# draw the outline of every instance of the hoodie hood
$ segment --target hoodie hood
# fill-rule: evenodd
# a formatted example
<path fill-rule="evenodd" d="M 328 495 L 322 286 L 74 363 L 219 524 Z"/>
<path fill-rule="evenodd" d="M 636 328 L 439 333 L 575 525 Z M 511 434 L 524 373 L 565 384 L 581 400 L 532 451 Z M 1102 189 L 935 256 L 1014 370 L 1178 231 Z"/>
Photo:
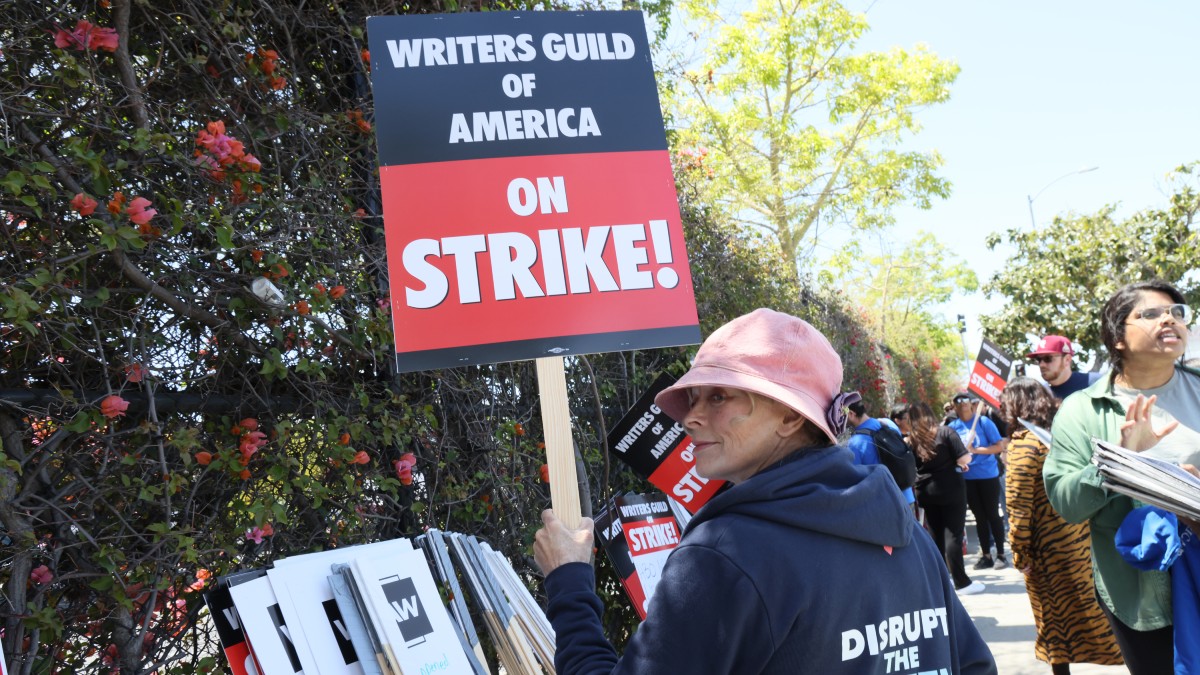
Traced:
<path fill-rule="evenodd" d="M 903 547 L 910 543 L 915 523 L 907 504 L 886 468 L 880 465 L 860 466 L 853 464 L 853 454 L 843 446 L 829 446 L 821 448 L 798 450 L 780 464 L 767 469 L 719 494 L 703 507 L 689 523 L 686 532 L 719 515 L 735 514 L 774 524 L 882 546 Z"/>

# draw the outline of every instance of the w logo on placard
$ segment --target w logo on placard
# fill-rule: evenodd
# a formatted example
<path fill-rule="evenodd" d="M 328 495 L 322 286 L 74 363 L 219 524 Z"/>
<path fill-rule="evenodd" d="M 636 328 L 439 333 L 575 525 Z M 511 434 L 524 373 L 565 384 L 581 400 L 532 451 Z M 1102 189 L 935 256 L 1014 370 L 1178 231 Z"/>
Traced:
<path fill-rule="evenodd" d="M 397 622 L 407 646 L 411 647 L 425 642 L 426 637 L 434 631 L 422 604 L 412 579 L 408 578 L 401 579 L 393 576 L 381 580 L 383 591 L 389 605 L 397 615 Z"/>

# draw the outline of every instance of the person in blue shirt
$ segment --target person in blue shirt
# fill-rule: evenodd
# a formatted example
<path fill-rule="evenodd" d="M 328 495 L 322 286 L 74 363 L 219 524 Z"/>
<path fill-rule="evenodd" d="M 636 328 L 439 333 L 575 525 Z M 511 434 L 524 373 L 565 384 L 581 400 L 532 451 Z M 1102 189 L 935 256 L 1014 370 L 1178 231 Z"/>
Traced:
<path fill-rule="evenodd" d="M 881 464 L 877 449 L 870 434 L 877 431 L 884 425 L 888 426 L 903 436 L 900 430 L 892 420 L 885 418 L 874 418 L 867 415 L 864 404 L 859 401 L 847 406 L 847 418 L 855 433 L 849 439 L 847 446 L 854 455 L 854 464 L 863 465 Z M 901 490 L 910 507 L 915 501 L 915 497 L 911 486 Z"/>
<path fill-rule="evenodd" d="M 964 392 L 955 396 L 953 401 L 958 418 L 947 425 L 957 433 L 973 456 L 968 471 L 964 474 L 968 507 L 974 516 L 981 555 L 973 569 L 1003 568 L 1008 564 L 1004 554 L 1005 533 L 1003 516 L 1000 506 L 1002 486 L 997 455 L 1003 451 L 1007 444 L 992 421 L 983 415 L 977 415 L 980 403 L 972 394 Z M 990 552 L 993 545 L 997 552 L 994 560 Z"/>

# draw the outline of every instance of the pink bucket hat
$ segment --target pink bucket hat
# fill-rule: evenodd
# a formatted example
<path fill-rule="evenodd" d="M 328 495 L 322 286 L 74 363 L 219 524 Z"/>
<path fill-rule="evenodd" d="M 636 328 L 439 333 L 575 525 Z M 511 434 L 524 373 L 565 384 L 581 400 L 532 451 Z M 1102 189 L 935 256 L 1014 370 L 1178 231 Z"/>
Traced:
<path fill-rule="evenodd" d="M 845 424 L 845 406 L 859 398 L 857 393 L 841 394 L 843 371 L 841 360 L 823 334 L 801 319 L 769 309 L 761 308 L 727 323 L 716 330 L 702 344 L 689 371 L 674 384 L 657 395 L 654 403 L 672 418 L 682 422 L 689 409 L 688 389 L 699 386 L 719 386 L 735 388 L 767 396 L 798 412 L 817 426 L 835 443 Z"/>

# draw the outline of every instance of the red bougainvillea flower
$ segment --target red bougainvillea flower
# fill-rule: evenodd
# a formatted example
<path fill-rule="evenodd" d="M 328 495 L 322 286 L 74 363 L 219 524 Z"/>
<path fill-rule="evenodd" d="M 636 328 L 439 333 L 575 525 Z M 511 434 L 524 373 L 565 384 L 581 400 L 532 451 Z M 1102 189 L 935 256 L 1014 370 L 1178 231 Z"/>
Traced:
<path fill-rule="evenodd" d="M 344 446 L 350 444 L 351 438 L 350 433 L 342 433 L 339 438 L 339 444 Z"/>
<path fill-rule="evenodd" d="M 239 445 L 239 449 L 242 454 L 242 458 L 247 461 L 262 447 L 268 443 L 266 434 L 260 431 L 250 431 L 242 435 Z"/>
<path fill-rule="evenodd" d="M 253 261 L 257 263 L 261 261 L 264 255 L 264 251 L 255 249 L 251 251 L 251 256 Z"/>
<path fill-rule="evenodd" d="M 346 113 L 348 121 L 363 133 L 369 133 L 372 129 L 370 122 L 365 119 L 361 110 L 353 110 Z"/>
<path fill-rule="evenodd" d="M 115 29 L 95 26 L 86 20 L 80 19 L 72 31 L 60 29 L 55 33 L 55 46 L 61 49 L 71 48 L 77 50 L 103 50 L 111 52 L 115 52 L 119 44 L 119 37 Z"/>
<path fill-rule="evenodd" d="M 297 313 L 301 315 L 306 315 L 310 314 L 310 307 L 308 302 L 303 300 L 299 300 L 294 306 Z"/>
<path fill-rule="evenodd" d="M 272 524 L 269 522 L 262 524 L 261 529 L 265 537 L 273 536 L 274 532 Z"/>
<path fill-rule="evenodd" d="M 88 48 L 92 50 L 104 50 L 110 52 L 115 52 L 119 45 L 119 36 L 116 30 L 111 28 L 103 28 L 97 27 L 91 32 L 88 42 Z"/>
<path fill-rule="evenodd" d="M 189 590 L 196 591 L 203 590 L 207 585 L 212 573 L 208 569 L 200 568 L 196 574 L 196 581 L 189 586 Z"/>
<path fill-rule="evenodd" d="M 549 469 L 548 464 L 542 464 L 539 469 L 541 481 L 548 484 L 550 481 Z"/>
<path fill-rule="evenodd" d="M 243 469 L 239 474 L 240 479 L 245 480 L 249 480 L 251 474 L 248 469 Z"/>
<path fill-rule="evenodd" d="M 34 583 L 40 585 L 51 583 L 53 575 L 45 564 L 40 566 L 30 571 L 30 580 Z"/>
<path fill-rule="evenodd" d="M 76 210 L 81 216 L 90 216 L 98 206 L 98 202 L 90 197 L 83 193 L 78 193 L 70 202 L 72 209 Z"/>
<path fill-rule="evenodd" d="M 107 208 L 110 214 L 117 216 L 123 211 L 126 198 L 121 191 L 117 191 L 107 205 Z"/>
<path fill-rule="evenodd" d="M 247 53 L 244 61 L 252 66 L 257 65 L 260 72 L 264 75 L 268 86 L 273 90 L 277 91 L 286 87 L 287 79 L 274 73 L 278 67 L 279 54 L 275 50 L 267 49 L 259 49 L 254 53 Z"/>
<path fill-rule="evenodd" d="M 266 535 L 262 528 L 256 526 L 247 530 L 245 534 L 245 539 L 248 541 L 252 541 L 260 545 Z"/>
<path fill-rule="evenodd" d="M 157 212 L 155 209 L 149 208 L 152 202 L 142 197 L 136 197 L 130 203 L 125 212 L 133 223 L 140 225 L 144 225 L 148 223 Z"/>
<path fill-rule="evenodd" d="M 370 463 L 370 458 L 369 454 L 365 451 L 358 451 L 351 463 L 363 465 Z"/>
<path fill-rule="evenodd" d="M 257 54 L 261 60 L 260 67 L 263 72 L 268 75 L 273 74 L 276 68 L 279 57 L 278 53 L 274 50 L 269 50 L 258 49 Z"/>
<path fill-rule="evenodd" d="M 200 451 L 195 454 L 195 458 L 197 463 L 202 466 L 206 466 L 210 464 L 213 458 L 212 453 L 205 451 Z"/>
<path fill-rule="evenodd" d="M 516 436 L 524 436 L 526 432 L 522 424 L 517 422 L 514 426 L 514 432 Z"/>
<path fill-rule="evenodd" d="M 106 418 L 111 419 L 124 415 L 126 410 L 129 406 L 129 402 L 117 395 L 110 395 L 103 399 L 100 404 L 100 411 Z"/>
<path fill-rule="evenodd" d="M 128 382 L 135 383 L 141 382 L 148 373 L 147 369 L 139 363 L 134 363 L 125 366 L 125 372 Z"/>
<path fill-rule="evenodd" d="M 342 298 L 346 294 L 346 290 L 345 286 L 339 284 L 330 289 L 329 294 L 330 298 L 334 300 Z"/>
<path fill-rule="evenodd" d="M 244 145 L 234 137 L 227 135 L 224 122 L 218 120 L 207 123 L 206 128 L 199 131 L 195 142 L 202 150 L 197 151 L 195 163 L 211 178 L 219 182 L 225 180 L 225 168 L 231 168 L 248 172 L 260 172 L 262 163 L 254 156 L 245 152 Z"/>
<path fill-rule="evenodd" d="M 255 431 L 259 429 L 259 424 L 256 418 L 244 418 L 237 424 L 245 430 L 250 431 Z"/>
<path fill-rule="evenodd" d="M 406 453 L 399 459 L 394 461 L 394 466 L 398 477 L 402 485 L 408 486 L 412 484 L 412 470 L 415 466 L 416 461 L 415 456 L 411 453 Z"/>

